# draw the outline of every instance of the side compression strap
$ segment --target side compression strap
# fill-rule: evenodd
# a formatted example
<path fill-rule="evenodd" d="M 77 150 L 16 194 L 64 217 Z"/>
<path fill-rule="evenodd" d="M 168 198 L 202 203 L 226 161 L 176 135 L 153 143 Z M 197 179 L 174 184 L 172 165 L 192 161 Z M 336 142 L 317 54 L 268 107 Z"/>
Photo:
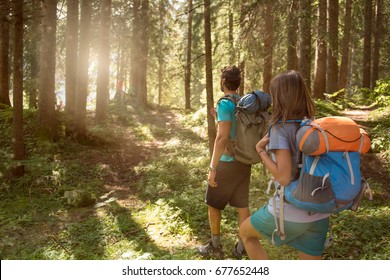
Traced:
<path fill-rule="evenodd" d="M 311 123 L 310 125 L 316 128 L 323 134 L 326 146 L 326 148 L 327 154 L 329 151 L 329 143 L 327 135 L 324 129 L 322 128 L 318 125 L 314 123 Z"/>
<path fill-rule="evenodd" d="M 347 153 L 346 151 L 344 154 L 347 160 L 348 165 L 351 177 L 351 184 L 354 185 L 355 183 L 355 178 L 353 170 L 351 161 L 349 155 L 348 151 Z"/>
<path fill-rule="evenodd" d="M 280 186 L 280 190 L 276 189 L 273 198 L 273 205 L 274 215 L 275 227 L 276 227 L 272 234 L 272 244 L 276 245 L 275 244 L 275 240 L 274 237 L 275 233 L 280 236 L 280 240 L 285 240 L 286 236 L 284 229 L 284 186 Z M 279 223 L 278 220 L 277 215 L 276 198 L 279 194 Z"/>

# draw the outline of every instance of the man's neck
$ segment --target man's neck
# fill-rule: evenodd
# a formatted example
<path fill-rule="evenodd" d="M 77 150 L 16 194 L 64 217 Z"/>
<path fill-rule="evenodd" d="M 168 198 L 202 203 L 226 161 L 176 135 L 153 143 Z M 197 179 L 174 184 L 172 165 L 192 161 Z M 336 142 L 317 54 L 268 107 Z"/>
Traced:
<path fill-rule="evenodd" d="M 227 95 L 232 95 L 237 94 L 237 91 L 235 90 L 228 90 L 224 91 L 224 94 Z"/>

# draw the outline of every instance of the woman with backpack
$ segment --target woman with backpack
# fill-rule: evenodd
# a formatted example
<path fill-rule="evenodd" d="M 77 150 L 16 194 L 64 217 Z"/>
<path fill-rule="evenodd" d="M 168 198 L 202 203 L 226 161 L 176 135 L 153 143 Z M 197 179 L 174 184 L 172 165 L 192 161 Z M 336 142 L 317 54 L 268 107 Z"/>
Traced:
<path fill-rule="evenodd" d="M 270 133 L 260 140 L 255 147 L 264 165 L 274 178 L 276 188 L 280 185 L 285 186 L 299 177 L 300 152 L 296 140 L 296 133 L 300 126 L 300 122 L 291 122 L 291 120 L 301 120 L 305 118 L 315 118 L 315 106 L 300 74 L 296 71 L 288 71 L 273 78 L 270 85 L 270 91 L 273 101 L 273 108 Z M 244 243 L 247 254 L 252 259 L 269 259 L 259 240 L 260 237 L 265 237 L 277 246 L 284 244 L 288 245 L 298 250 L 300 259 L 320 259 L 323 252 L 329 225 L 329 214 L 314 213 L 310 215 L 307 211 L 301 210 L 284 201 L 282 215 L 279 210 L 280 198 L 276 196 L 269 200 L 268 204 L 260 208 L 242 223 L 240 227 L 240 235 Z M 278 223 L 280 216 L 282 217 L 286 235 L 280 234 Z M 267 144 L 270 152 L 270 155 L 266 149 Z"/>

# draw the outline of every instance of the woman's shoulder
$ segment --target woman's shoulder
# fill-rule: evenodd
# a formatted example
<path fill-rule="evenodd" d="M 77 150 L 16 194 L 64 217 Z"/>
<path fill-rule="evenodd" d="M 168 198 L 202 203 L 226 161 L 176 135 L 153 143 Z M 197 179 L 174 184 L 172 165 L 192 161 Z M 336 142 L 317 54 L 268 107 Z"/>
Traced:
<path fill-rule="evenodd" d="M 275 124 L 274 123 L 271 127 L 271 133 L 282 134 L 295 134 L 298 129 L 299 129 L 300 125 L 300 123 L 298 122 L 290 122 L 280 123 L 282 122 Z"/>

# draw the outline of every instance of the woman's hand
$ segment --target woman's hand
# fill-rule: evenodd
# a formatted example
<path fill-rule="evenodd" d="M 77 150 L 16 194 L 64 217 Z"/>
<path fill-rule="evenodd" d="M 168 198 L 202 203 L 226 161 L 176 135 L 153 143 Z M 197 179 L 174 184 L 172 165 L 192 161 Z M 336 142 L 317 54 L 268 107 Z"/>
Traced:
<path fill-rule="evenodd" d="M 270 139 L 268 135 L 268 134 L 264 136 L 256 145 L 256 149 L 257 153 L 259 153 L 263 151 L 266 151 L 266 147 L 270 141 Z"/>

